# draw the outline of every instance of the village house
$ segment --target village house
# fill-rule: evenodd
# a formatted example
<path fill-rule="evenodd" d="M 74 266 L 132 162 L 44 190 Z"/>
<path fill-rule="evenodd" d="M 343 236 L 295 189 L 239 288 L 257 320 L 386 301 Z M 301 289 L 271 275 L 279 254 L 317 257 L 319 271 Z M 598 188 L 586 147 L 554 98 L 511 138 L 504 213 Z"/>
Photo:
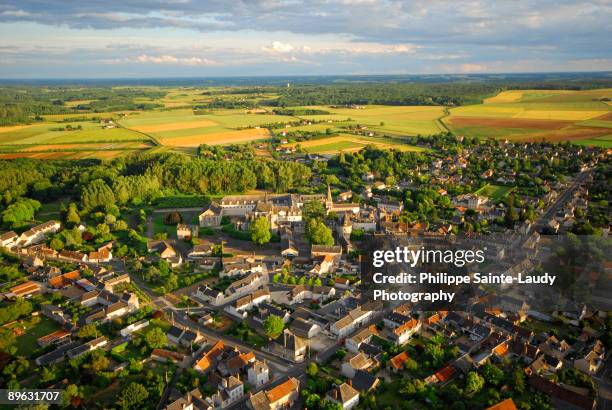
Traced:
<path fill-rule="evenodd" d="M 211 398 L 215 408 L 219 408 L 223 409 L 229 407 L 241 399 L 244 394 L 244 385 L 241 380 L 233 376 L 221 378 L 221 382 L 218 386 L 218 390 Z"/>
<path fill-rule="evenodd" d="M 401 372 L 404 368 L 404 366 L 405 362 L 409 359 L 408 354 L 404 351 L 403 351 L 398 354 L 390 359 L 388 363 L 392 371 L 396 373 Z"/>
<path fill-rule="evenodd" d="M 16 245 L 19 238 L 19 237 L 14 231 L 10 231 L 2 234 L 0 234 L 0 247 L 3 247 L 9 249 Z"/>
<path fill-rule="evenodd" d="M 51 345 L 59 345 L 67 343 L 71 341 L 71 334 L 68 330 L 60 329 L 37 339 L 37 344 L 41 347 L 45 347 Z"/>
<path fill-rule="evenodd" d="M 74 262 L 84 262 L 88 261 L 88 257 L 87 254 L 78 251 L 62 250 L 61 252 L 60 250 L 58 257 L 61 259 L 63 259 Z"/>
<path fill-rule="evenodd" d="M 359 392 L 352 387 L 352 383 L 349 379 L 349 383 L 344 383 L 331 389 L 328 393 L 327 391 L 325 398 L 333 403 L 339 404 L 343 410 L 349 410 L 355 407 L 359 404 Z"/>
<path fill-rule="evenodd" d="M 270 371 L 268 366 L 265 361 L 257 360 L 251 364 L 247 371 L 248 379 L 248 383 L 256 389 L 268 383 L 270 379 Z"/>
<path fill-rule="evenodd" d="M 390 340 L 394 342 L 396 346 L 401 346 L 409 341 L 411 337 L 421 329 L 421 322 L 413 318 L 394 329 L 393 329 L 390 335 Z"/>
<path fill-rule="evenodd" d="M 225 296 L 222 292 L 209 288 L 208 286 L 200 285 L 194 294 L 195 297 L 216 306 L 223 304 L 225 300 Z"/>
<path fill-rule="evenodd" d="M 202 355 L 202 357 L 196 361 L 193 368 L 198 371 L 202 372 L 206 372 L 210 370 L 216 364 L 217 360 L 225 350 L 225 344 L 220 340 L 216 343 Z"/>
<path fill-rule="evenodd" d="M 206 210 L 205 210 L 198 216 L 200 227 L 220 227 L 223 215 L 222 214 L 222 209 L 219 204 L 213 201 Z"/>
<path fill-rule="evenodd" d="M 331 325 L 330 330 L 335 337 L 339 339 L 343 338 L 357 329 L 367 322 L 372 317 L 373 311 L 365 310 L 358 306 L 349 312 L 348 314 Z"/>
<path fill-rule="evenodd" d="M 252 410 L 274 410 L 287 409 L 291 408 L 299 396 L 299 382 L 296 378 L 290 377 L 286 381 L 271 389 L 259 391 L 250 397 L 247 403 Z"/>
<path fill-rule="evenodd" d="M 14 299 L 19 297 L 24 298 L 28 298 L 41 292 L 41 286 L 35 282 L 29 281 L 18 285 L 11 287 L 8 292 L 5 293 L 4 296 L 9 299 Z"/>
<path fill-rule="evenodd" d="M 285 357 L 295 362 L 303 362 L 307 356 L 309 348 L 309 344 L 308 339 L 300 337 L 296 335 L 289 329 L 284 329 L 283 334 L 283 345 L 285 352 Z"/>
<path fill-rule="evenodd" d="M 42 241 L 46 239 L 46 235 L 52 233 L 56 233 L 61 228 L 61 224 L 59 221 L 51 220 L 41 224 L 33 227 L 26 231 L 22 233 L 17 244 L 18 246 L 23 247 L 42 242 Z"/>
<path fill-rule="evenodd" d="M 200 243 L 195 245 L 194 245 L 187 255 L 188 259 L 198 259 L 212 256 L 213 246 L 211 243 Z"/>
<path fill-rule="evenodd" d="M 182 263 L 182 258 L 181 254 L 176 251 L 175 248 L 166 241 L 162 240 L 157 240 L 153 241 L 148 241 L 148 252 L 150 253 L 155 252 L 159 253 L 159 257 L 165 260 L 169 263 L 171 267 L 179 267 Z"/>
<path fill-rule="evenodd" d="M 298 316 L 290 325 L 290 329 L 296 336 L 301 337 L 306 339 L 310 339 L 314 337 L 322 331 L 321 327 L 317 324 L 309 320 L 306 320 Z"/>
<path fill-rule="evenodd" d="M 378 336 L 378 332 L 375 325 L 371 325 L 362 329 L 352 336 L 346 339 L 345 346 L 349 352 L 357 353 L 360 349 L 360 346 L 365 343 L 369 343 L 373 338 L 374 336 Z"/>
<path fill-rule="evenodd" d="M 600 370 L 604 363 L 606 354 L 604 345 L 600 340 L 596 340 L 587 353 L 583 355 L 579 358 L 574 360 L 574 367 L 584 373 L 588 375 L 593 375 Z"/>
<path fill-rule="evenodd" d="M 330 256 L 335 258 L 339 258 L 342 254 L 342 247 L 340 246 L 315 245 L 314 245 L 314 243 L 311 247 L 311 257 L 321 257 Z"/>
<path fill-rule="evenodd" d="M 88 256 L 88 261 L 94 263 L 98 263 L 107 262 L 111 261 L 112 257 L 112 242 L 98 248 L 97 251 L 90 252 Z"/>
<path fill-rule="evenodd" d="M 293 238 L 293 231 L 288 227 L 281 227 L 281 255 L 286 258 L 294 258 L 299 256 L 299 251 L 297 247 Z"/>
<path fill-rule="evenodd" d="M 198 388 L 197 388 L 185 394 L 185 396 L 181 397 L 170 404 L 164 407 L 164 410 L 193 410 L 208 409 L 210 404 L 206 402 L 202 394 Z"/>
<path fill-rule="evenodd" d="M 254 318 L 257 322 L 258 321 L 262 323 L 271 315 L 273 315 L 281 318 L 284 323 L 288 323 L 291 317 L 289 311 L 282 308 L 276 306 L 270 303 L 265 302 L 258 305 L 258 310 Z"/>
<path fill-rule="evenodd" d="M 379 365 L 378 361 L 363 352 L 360 352 L 347 357 L 341 367 L 341 372 L 343 376 L 350 378 L 354 378 L 357 371 L 360 370 L 367 372 L 369 372 Z"/>
<path fill-rule="evenodd" d="M 238 299 L 233 303 L 225 307 L 224 310 L 230 314 L 238 318 L 243 319 L 247 317 L 247 311 L 265 302 L 270 302 L 270 293 L 268 288 L 264 286 L 264 288 L 257 290 L 251 294 L 250 294 Z"/>
<path fill-rule="evenodd" d="M 85 293 L 80 298 L 80 303 L 93 309 L 88 315 L 81 318 L 85 323 L 100 322 L 105 322 L 135 311 L 139 308 L 139 302 L 138 297 L 134 294 L 126 292 L 120 295 L 105 289 L 96 289 Z"/>
<path fill-rule="evenodd" d="M 188 241 L 194 238 L 198 238 L 199 230 L 198 226 L 193 226 L 185 224 L 177 224 L 176 230 L 178 239 Z"/>

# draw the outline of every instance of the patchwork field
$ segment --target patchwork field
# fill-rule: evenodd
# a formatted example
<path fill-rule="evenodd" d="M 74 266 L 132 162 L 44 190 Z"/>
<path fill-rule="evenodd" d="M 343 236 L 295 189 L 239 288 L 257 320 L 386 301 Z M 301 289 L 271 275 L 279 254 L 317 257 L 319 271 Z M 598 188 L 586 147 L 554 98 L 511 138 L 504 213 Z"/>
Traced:
<path fill-rule="evenodd" d="M 317 121 L 318 120 L 344 121 L 348 123 L 365 125 L 370 129 L 381 132 L 391 134 L 400 134 L 406 136 L 414 136 L 418 134 L 425 135 L 430 135 L 445 130 L 440 125 L 437 120 L 444 115 L 444 108 L 437 106 L 386 106 L 370 105 L 359 109 L 355 108 L 305 107 L 300 108 L 311 108 L 324 110 L 331 113 L 328 115 L 308 115 L 300 116 L 300 118 Z"/>
<path fill-rule="evenodd" d="M 395 139 L 380 138 L 372 137 L 364 137 L 348 134 L 340 134 L 340 135 L 327 138 L 322 138 L 306 141 L 299 142 L 300 147 L 305 151 L 310 153 L 327 154 L 331 154 L 339 152 L 352 152 L 357 151 L 369 145 L 373 145 L 379 148 L 383 148 L 387 149 L 392 148 L 404 151 L 412 151 L 419 152 L 425 149 L 404 143 Z M 295 146 L 296 144 L 290 144 Z"/>
<path fill-rule="evenodd" d="M 612 96 L 612 89 L 602 89 L 583 91 L 555 90 L 518 90 L 506 91 L 485 100 L 483 104 L 459 107 L 450 110 L 450 115 L 442 120 L 455 133 L 472 137 L 485 138 L 490 137 L 503 138 L 519 141 L 556 141 L 571 140 L 577 143 L 609 147 L 612 134 L 612 108 L 607 102 Z"/>
<path fill-rule="evenodd" d="M 124 127 L 150 135 L 163 145 L 174 147 L 196 147 L 202 144 L 219 145 L 245 142 L 269 138 L 269 131 L 260 126 L 275 123 L 285 123 L 298 120 L 294 117 L 270 114 L 250 114 L 242 110 L 234 110 L 226 109 L 213 111 L 209 114 L 201 115 L 195 115 L 193 110 L 189 109 L 149 112 L 128 116 L 120 122 Z"/>
<path fill-rule="evenodd" d="M 43 116 L 43 121 L 25 125 L 0 127 L 0 158 L 30 157 L 41 158 L 112 158 L 143 150 L 165 149 L 193 154 L 200 144 L 221 145 L 265 140 L 270 138 L 270 124 L 276 136 L 282 131 L 289 133 L 290 143 L 296 145 L 296 132 L 311 132 L 316 138 L 299 143 L 308 152 L 329 153 L 358 150 L 369 144 L 405 150 L 416 148 L 402 143 L 402 137 L 421 135 L 425 136 L 450 130 L 460 135 L 482 138 L 506 138 L 518 141 L 554 141 L 571 140 L 580 144 L 612 147 L 612 89 L 581 91 L 555 90 L 508 90 L 486 99 L 482 104 L 449 108 L 438 106 L 391 106 L 369 105 L 352 108 L 324 106 L 289 107 L 296 115 L 275 115 L 274 107 L 262 106 L 251 109 L 201 108 L 212 102 L 235 103 L 255 103 L 263 99 L 272 99 L 275 95 L 262 93 L 244 94 L 222 87 L 179 87 L 173 88 L 143 87 L 164 96 L 136 98 L 135 103 L 156 104 L 158 108 L 144 111 L 132 110 L 105 112 L 79 112 Z M 97 100 L 81 100 L 65 101 L 67 107 L 85 105 Z M 300 115 L 306 109 L 324 110 L 324 115 Z M 116 127 L 101 123 L 100 118 L 114 118 Z M 258 155 L 270 156 L 270 151 L 259 148 Z M 361 135 L 351 134 L 358 124 Z M 329 138 L 320 134 L 330 132 Z"/>

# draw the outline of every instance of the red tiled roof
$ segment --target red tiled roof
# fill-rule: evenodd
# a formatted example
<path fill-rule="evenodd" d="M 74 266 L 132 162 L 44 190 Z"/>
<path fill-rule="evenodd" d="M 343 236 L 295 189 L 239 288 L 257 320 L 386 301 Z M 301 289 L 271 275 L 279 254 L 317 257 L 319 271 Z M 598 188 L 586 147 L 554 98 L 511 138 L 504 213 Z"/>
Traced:
<path fill-rule="evenodd" d="M 512 398 L 508 398 L 508 399 L 502 401 L 484 410 L 518 410 Z"/>
<path fill-rule="evenodd" d="M 407 353 L 403 351 L 399 354 L 395 356 L 391 359 L 390 360 L 391 365 L 397 370 L 401 369 L 408 358 L 408 357 Z"/>
<path fill-rule="evenodd" d="M 452 366 L 448 365 L 447 366 L 439 370 L 435 373 L 436 378 L 441 382 L 447 381 L 455 375 L 455 370 Z"/>

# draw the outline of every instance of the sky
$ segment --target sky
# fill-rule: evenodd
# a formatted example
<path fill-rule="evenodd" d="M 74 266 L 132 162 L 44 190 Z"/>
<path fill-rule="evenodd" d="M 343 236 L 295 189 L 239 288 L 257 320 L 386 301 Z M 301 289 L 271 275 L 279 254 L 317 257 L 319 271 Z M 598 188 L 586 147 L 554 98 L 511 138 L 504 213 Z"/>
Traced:
<path fill-rule="evenodd" d="M 589 71 L 612 71 L 612 0 L 574 1 L 567 0 L 411 1 L 379 0 L 88 0 L 30 0 L 0 1 L 0 78 L 116 78 L 237 76 L 398 74 L 438 74 Z"/>

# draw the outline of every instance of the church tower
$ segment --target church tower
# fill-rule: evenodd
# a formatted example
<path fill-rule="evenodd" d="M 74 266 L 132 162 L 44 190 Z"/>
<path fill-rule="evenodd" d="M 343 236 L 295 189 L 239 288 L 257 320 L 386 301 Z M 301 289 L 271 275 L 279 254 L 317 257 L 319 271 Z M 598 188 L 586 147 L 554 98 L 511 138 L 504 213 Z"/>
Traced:
<path fill-rule="evenodd" d="M 327 190 L 327 197 L 325 202 L 325 206 L 328 211 L 332 210 L 333 208 L 333 200 L 332 196 L 331 189 L 330 185 L 328 183 Z"/>

